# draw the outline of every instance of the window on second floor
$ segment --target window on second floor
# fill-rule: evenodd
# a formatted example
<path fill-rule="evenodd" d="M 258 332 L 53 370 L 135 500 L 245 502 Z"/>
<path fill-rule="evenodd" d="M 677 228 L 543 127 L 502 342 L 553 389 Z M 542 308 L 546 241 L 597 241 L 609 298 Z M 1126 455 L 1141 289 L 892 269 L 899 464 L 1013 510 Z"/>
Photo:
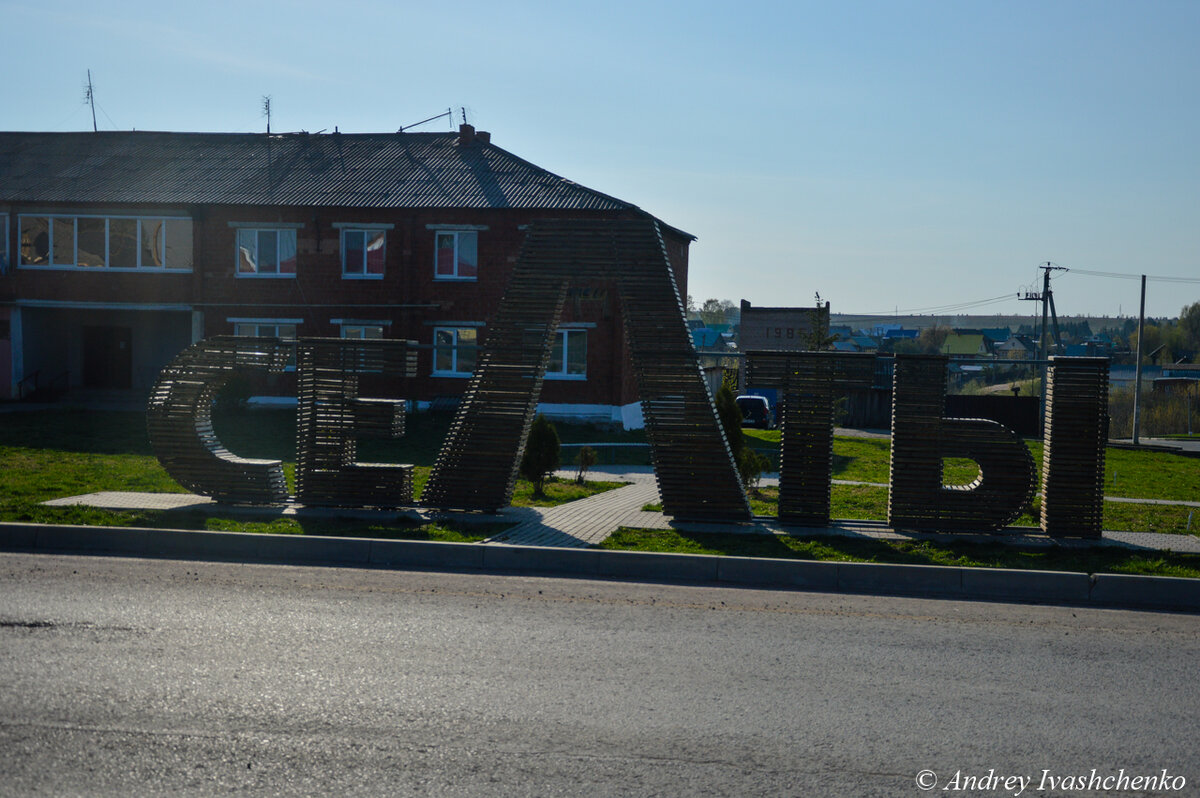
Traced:
<path fill-rule="evenodd" d="M 242 277 L 294 277 L 296 273 L 297 251 L 296 230 L 289 228 L 267 228 L 239 227 L 237 231 L 237 276 Z"/>
<path fill-rule="evenodd" d="M 343 276 L 347 278 L 380 278 L 384 275 L 386 248 L 386 231 L 382 229 L 362 229 L 348 227 L 341 229 L 341 244 Z"/>
<path fill-rule="evenodd" d="M 435 234 L 435 279 L 444 280 L 476 280 L 478 273 L 478 232 L 471 231 L 437 230 Z"/>
<path fill-rule="evenodd" d="M 470 377 L 475 370 L 478 338 L 476 328 L 468 327 L 435 327 L 434 335 L 433 376 Z"/>
<path fill-rule="evenodd" d="M 587 349 L 587 331 L 583 329 L 559 329 L 556 334 L 549 363 L 545 376 L 549 379 L 586 379 Z"/>
<path fill-rule="evenodd" d="M 191 219 L 167 217 L 141 217 L 42 215 L 21 215 L 19 219 L 21 260 L 22 267 L 47 267 L 88 269 L 191 270 L 193 261 L 193 228 Z"/>

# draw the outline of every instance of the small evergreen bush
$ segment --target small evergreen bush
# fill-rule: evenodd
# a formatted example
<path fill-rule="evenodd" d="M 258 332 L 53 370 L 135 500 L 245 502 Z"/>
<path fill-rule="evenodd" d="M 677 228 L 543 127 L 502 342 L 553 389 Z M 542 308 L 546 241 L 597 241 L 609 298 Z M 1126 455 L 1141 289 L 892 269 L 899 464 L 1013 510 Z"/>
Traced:
<path fill-rule="evenodd" d="M 535 497 L 544 497 L 544 483 L 560 465 L 560 439 L 552 423 L 543 414 L 538 414 L 534 421 L 529 434 L 519 468 L 520 474 L 533 484 Z"/>
<path fill-rule="evenodd" d="M 598 458 L 598 454 L 596 450 L 589 446 L 585 446 L 580 449 L 578 456 L 578 470 L 576 482 L 582 484 L 584 481 L 588 469 L 596 464 Z"/>

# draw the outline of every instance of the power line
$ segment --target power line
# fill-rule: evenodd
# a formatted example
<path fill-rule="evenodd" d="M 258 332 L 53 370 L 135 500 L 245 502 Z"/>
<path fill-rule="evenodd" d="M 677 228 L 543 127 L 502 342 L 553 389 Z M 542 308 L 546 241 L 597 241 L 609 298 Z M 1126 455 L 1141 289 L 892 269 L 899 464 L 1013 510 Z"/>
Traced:
<path fill-rule="evenodd" d="M 1131 274 L 1110 272 L 1072 268 L 1068 272 L 1082 275 L 1121 279 L 1140 280 L 1143 276 L 1139 274 Z M 1200 278 L 1194 278 L 1148 275 L 1145 275 L 1146 279 L 1150 281 L 1180 283 L 1200 283 Z"/>
<path fill-rule="evenodd" d="M 1017 299 L 1016 294 L 1008 293 L 999 296 L 983 299 L 966 301 L 944 305 L 920 308 L 902 309 L 893 309 L 881 312 L 860 314 L 866 316 L 887 316 L 921 314 L 943 315 L 966 309 Z"/>

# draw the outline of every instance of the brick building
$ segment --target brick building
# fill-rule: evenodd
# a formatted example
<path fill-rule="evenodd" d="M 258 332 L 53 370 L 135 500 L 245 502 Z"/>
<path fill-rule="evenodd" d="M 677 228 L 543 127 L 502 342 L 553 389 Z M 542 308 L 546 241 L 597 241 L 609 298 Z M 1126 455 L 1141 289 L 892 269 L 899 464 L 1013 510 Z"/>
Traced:
<path fill-rule="evenodd" d="M 405 338 L 422 344 L 418 378 L 403 389 L 406 396 L 424 403 L 461 394 L 530 222 L 550 218 L 629 219 L 649 216 L 637 206 L 563 179 L 492 144 L 489 135 L 463 124 L 457 133 L 334 134 L 229 134 L 125 132 L 0 134 L 0 398 L 16 398 L 38 388 L 147 391 L 162 366 L 189 343 L 217 334 Z M 637 423 L 636 392 L 629 372 L 618 298 L 604 283 L 572 287 L 542 394 L 543 405 L 561 414 Z M 659 223 L 681 295 L 686 295 L 688 249 L 693 236 Z M 286 374 L 275 382 L 281 394 L 290 388 Z"/>

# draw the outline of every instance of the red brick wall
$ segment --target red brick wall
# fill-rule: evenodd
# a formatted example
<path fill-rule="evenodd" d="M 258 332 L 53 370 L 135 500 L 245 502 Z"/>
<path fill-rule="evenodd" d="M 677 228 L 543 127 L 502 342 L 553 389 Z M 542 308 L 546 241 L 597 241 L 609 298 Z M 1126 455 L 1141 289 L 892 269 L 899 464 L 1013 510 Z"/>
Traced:
<path fill-rule="evenodd" d="M 339 336 L 340 330 L 330 319 L 390 320 L 385 336 L 411 339 L 430 346 L 436 322 L 488 322 L 500 301 L 523 240 L 525 225 L 550 214 L 535 211 L 397 210 L 344 211 L 329 209 L 285 209 L 209 208 L 196 236 L 197 261 L 204 264 L 202 292 L 208 335 L 232 333 L 228 318 L 301 318 L 304 322 L 297 331 L 301 335 Z M 574 288 L 562 320 L 594 325 L 588 328 L 588 378 L 584 381 L 547 379 L 541 401 L 556 403 L 621 404 L 636 401 L 636 390 L 629 378 L 618 304 L 613 287 L 600 284 Z M 236 229 L 229 222 L 304 224 L 297 232 L 297 275 L 293 278 L 248 278 L 235 276 Z M 339 231 L 334 223 L 393 224 L 387 235 L 384 277 L 378 281 L 342 278 Z M 478 280 L 450 281 L 434 279 L 435 225 L 486 225 L 478 234 Z M 418 377 L 409 388 L 411 398 L 422 400 L 462 393 L 466 386 L 465 378 L 432 377 L 432 352 L 422 349 L 418 359 Z M 687 238 L 667 235 L 668 253 L 686 286 Z M 555 218 L 601 216 L 587 213 L 554 213 Z M 487 326 L 480 329 L 485 343 Z"/>
<path fill-rule="evenodd" d="M 88 303 L 190 305 L 204 312 L 204 336 L 233 333 L 231 318 L 302 319 L 299 336 L 339 336 L 341 328 L 330 320 L 390 321 L 384 335 L 432 345 L 434 324 L 447 321 L 481 322 L 486 343 L 486 324 L 500 301 L 524 238 L 524 227 L 541 218 L 613 218 L 609 213 L 506 210 L 346 210 L 326 208 L 210 206 L 185 209 L 193 217 L 194 268 L 192 273 L 149 273 L 12 268 L 0 281 L 0 297 Z M 562 320 L 588 325 L 588 373 L 586 381 L 548 379 L 543 386 L 542 401 L 554 403 L 623 404 L 637 400 L 630 373 L 615 287 L 601 283 L 573 288 Z M 236 277 L 236 229 L 231 223 L 302 225 L 297 230 L 297 272 L 295 277 Z M 342 274 L 339 224 L 389 224 L 383 279 L 343 279 Z M 479 277 L 473 281 L 446 281 L 434 279 L 435 225 L 486 225 L 478 234 Z M 440 395 L 456 395 L 466 388 L 466 379 L 432 377 L 432 352 L 420 351 L 418 378 L 406 388 L 411 399 L 428 400 Z M 686 293 L 688 239 L 664 229 L 664 238 L 682 296 Z M 148 215 L 164 213 L 164 208 L 104 206 L 91 212 Z M 16 230 L 19 207 L 9 210 L 13 261 L 19 261 L 19 239 Z M 87 212 L 86 208 L 71 206 L 61 212 Z"/>

